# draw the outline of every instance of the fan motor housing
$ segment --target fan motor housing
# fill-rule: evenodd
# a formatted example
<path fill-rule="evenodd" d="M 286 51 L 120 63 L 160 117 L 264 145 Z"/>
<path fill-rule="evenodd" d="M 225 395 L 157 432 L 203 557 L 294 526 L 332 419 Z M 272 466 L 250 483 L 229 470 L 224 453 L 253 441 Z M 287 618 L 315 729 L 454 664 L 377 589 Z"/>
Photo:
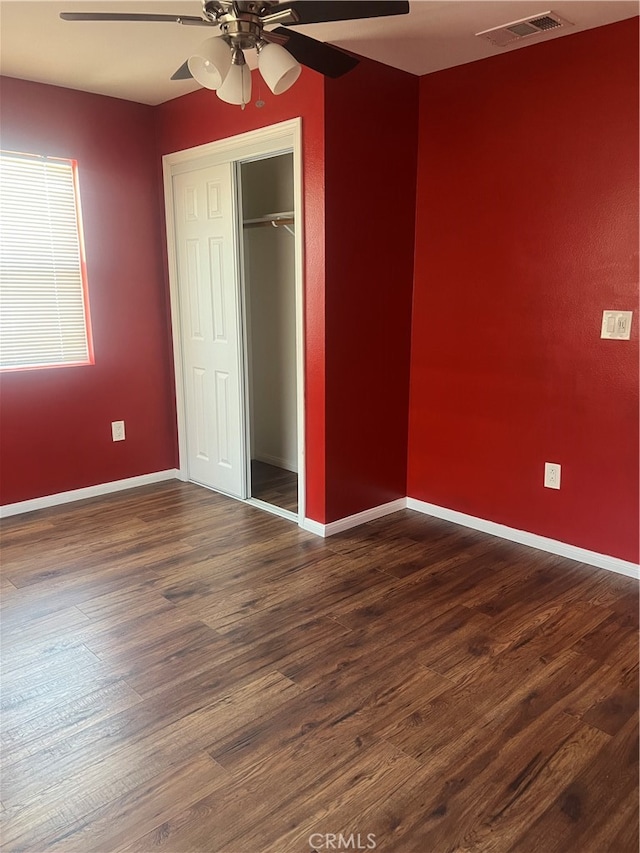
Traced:
<path fill-rule="evenodd" d="M 252 19 L 243 17 L 242 19 L 235 18 L 225 21 L 224 18 L 219 21 L 222 34 L 231 42 L 234 47 L 238 47 L 242 49 L 250 49 L 255 47 L 257 43 L 261 38 L 262 28 L 259 20 L 256 16 Z"/>
<path fill-rule="evenodd" d="M 263 32 L 264 22 L 260 15 L 268 14 L 270 7 L 275 4 L 269 2 L 250 0 L 235 2 L 227 2 L 227 0 L 205 0 L 203 7 L 203 14 L 210 20 L 218 24 L 223 36 L 233 47 L 244 49 L 255 48 L 264 37 Z M 295 14 L 289 10 L 284 10 L 278 14 L 278 19 L 287 20 L 295 20 Z"/>
<path fill-rule="evenodd" d="M 236 17 L 236 10 L 242 16 L 246 15 L 257 16 L 266 13 L 272 4 L 269 0 L 262 0 L 262 3 L 255 0 L 239 0 L 235 3 L 230 0 L 204 0 L 203 5 L 203 13 L 206 18 L 213 21 L 218 21 L 224 16 Z"/>

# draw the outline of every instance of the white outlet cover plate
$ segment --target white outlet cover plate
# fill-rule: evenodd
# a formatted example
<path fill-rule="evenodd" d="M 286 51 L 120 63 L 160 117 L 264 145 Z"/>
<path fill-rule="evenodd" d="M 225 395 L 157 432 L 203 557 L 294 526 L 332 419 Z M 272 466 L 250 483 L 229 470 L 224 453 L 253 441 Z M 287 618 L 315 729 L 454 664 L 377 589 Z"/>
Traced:
<path fill-rule="evenodd" d="M 608 339 L 629 340 L 631 328 L 633 311 L 618 311 L 604 310 L 602 322 L 601 335 L 601 339 Z"/>
<path fill-rule="evenodd" d="M 545 463 L 544 482 L 544 487 L 555 489 L 560 489 L 561 473 L 561 465 L 557 463 L 550 463 Z"/>
<path fill-rule="evenodd" d="M 111 423 L 112 435 L 112 439 L 115 443 L 115 441 L 120 441 L 125 440 L 125 426 L 124 421 L 117 421 Z"/>

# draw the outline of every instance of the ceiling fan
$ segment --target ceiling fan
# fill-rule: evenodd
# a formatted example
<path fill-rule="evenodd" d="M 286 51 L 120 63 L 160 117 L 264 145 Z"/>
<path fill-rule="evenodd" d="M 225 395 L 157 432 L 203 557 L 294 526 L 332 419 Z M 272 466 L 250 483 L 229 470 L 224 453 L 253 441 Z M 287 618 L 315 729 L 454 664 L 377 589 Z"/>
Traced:
<path fill-rule="evenodd" d="M 328 77 L 339 77 L 356 66 L 359 60 L 336 47 L 314 39 L 287 27 L 302 24 L 392 16 L 409 13 L 409 3 L 402 0 L 289 0 L 283 3 L 272 0 L 203 0 L 202 17 L 166 14 L 93 12 L 62 12 L 59 17 L 67 21 L 108 21 L 167 22 L 218 29 L 218 34 L 206 40 L 172 76 L 171 80 L 194 79 L 203 86 L 217 91 L 218 97 L 229 103 L 245 106 L 251 98 L 251 74 L 244 55 L 245 50 L 256 48 L 260 73 L 273 93 L 279 95 L 295 83 L 301 71 L 300 63 Z M 274 29 L 265 29 L 280 24 Z"/>

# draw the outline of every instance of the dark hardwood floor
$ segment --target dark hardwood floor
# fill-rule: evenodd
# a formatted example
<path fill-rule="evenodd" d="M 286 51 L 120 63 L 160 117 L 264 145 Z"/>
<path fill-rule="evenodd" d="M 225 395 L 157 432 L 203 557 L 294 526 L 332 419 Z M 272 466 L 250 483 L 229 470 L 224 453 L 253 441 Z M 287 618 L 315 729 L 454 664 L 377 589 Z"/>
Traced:
<path fill-rule="evenodd" d="M 625 578 L 404 511 L 324 541 L 279 518 L 188 484 L 171 482 L 3 521 L 2 568 L 2 850 L 46 853 L 290 853 L 371 847 L 384 853 L 636 853 L 638 846 L 638 583 Z"/>
<path fill-rule="evenodd" d="M 296 473 L 252 459 L 251 464 L 251 487 L 252 497 L 294 513 L 298 513 L 298 478 Z"/>

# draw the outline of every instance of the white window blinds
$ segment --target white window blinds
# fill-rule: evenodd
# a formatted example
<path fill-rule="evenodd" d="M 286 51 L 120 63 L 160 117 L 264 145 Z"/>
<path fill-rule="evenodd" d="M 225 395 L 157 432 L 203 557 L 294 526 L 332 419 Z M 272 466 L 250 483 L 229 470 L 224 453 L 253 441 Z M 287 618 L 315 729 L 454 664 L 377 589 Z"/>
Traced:
<path fill-rule="evenodd" d="M 19 368 L 91 363 L 91 354 L 87 331 L 87 311 L 75 173 L 75 164 L 71 161 L 0 152 L 0 368 Z"/>

